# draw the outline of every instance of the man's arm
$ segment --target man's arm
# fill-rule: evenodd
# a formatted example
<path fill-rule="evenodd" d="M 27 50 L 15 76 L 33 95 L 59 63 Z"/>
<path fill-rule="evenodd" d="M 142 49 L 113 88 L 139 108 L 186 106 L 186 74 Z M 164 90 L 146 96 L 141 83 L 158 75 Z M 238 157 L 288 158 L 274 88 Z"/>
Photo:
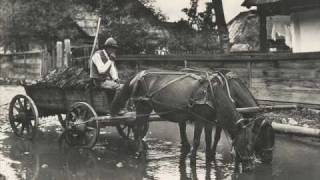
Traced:
<path fill-rule="evenodd" d="M 112 65 L 112 61 L 110 60 L 109 59 L 106 63 L 102 63 L 104 62 L 102 61 L 99 53 L 95 53 L 92 57 L 92 60 L 95 65 L 96 66 L 99 73 L 99 74 L 103 74 L 106 73 L 111 66 Z"/>
<path fill-rule="evenodd" d="M 113 81 L 114 80 L 116 81 L 119 80 L 118 73 L 117 69 L 113 61 L 110 68 L 110 75 Z"/>

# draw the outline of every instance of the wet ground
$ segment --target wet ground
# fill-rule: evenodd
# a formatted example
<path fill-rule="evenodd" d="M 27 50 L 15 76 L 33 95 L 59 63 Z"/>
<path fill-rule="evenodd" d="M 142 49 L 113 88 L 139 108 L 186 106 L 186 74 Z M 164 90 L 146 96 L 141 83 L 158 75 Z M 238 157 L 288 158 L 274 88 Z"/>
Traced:
<path fill-rule="evenodd" d="M 251 173 L 234 174 L 233 163 L 230 154 L 230 144 L 223 134 L 218 149 L 217 160 L 210 165 L 205 165 L 205 158 L 203 140 L 199 150 L 197 160 L 197 166 L 191 166 L 189 159 L 181 155 L 178 128 L 177 124 L 166 122 L 155 122 L 151 124 L 146 140 L 148 146 L 148 150 L 145 161 L 137 159 L 132 151 L 133 147 L 132 142 L 121 139 L 113 127 L 102 129 L 102 134 L 97 145 L 93 150 L 84 150 L 72 149 L 65 144 L 62 138 L 62 130 L 59 125 L 56 117 L 50 117 L 40 120 L 40 130 L 34 142 L 25 141 L 15 137 L 11 131 L 7 118 L 7 105 L 0 108 L 0 173 L 10 179 L 41 179 L 45 180 L 56 179 L 60 180 L 67 179 L 85 179 L 136 180 L 155 179 L 164 180 L 187 179 L 221 179 L 225 180 L 234 179 L 267 179 L 284 179 L 297 180 L 304 179 L 313 180 L 318 180 L 320 176 L 320 146 L 304 144 L 288 137 L 281 136 L 277 136 L 274 153 L 274 159 L 271 165 L 264 165 L 257 163 L 257 167 Z M 18 93 L 24 93 L 23 89 L 10 86 L 0 86 L 0 105 L 10 101 L 13 96 Z M 188 126 L 189 140 L 192 136 L 192 126 Z"/>

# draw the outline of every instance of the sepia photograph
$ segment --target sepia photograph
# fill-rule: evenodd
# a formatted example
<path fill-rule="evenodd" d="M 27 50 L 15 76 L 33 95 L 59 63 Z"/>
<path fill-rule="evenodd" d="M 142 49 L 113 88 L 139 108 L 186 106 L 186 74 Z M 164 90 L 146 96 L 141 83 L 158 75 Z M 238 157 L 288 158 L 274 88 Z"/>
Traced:
<path fill-rule="evenodd" d="M 320 0 L 21 0 L 0 0 L 0 180 L 320 180 Z"/>

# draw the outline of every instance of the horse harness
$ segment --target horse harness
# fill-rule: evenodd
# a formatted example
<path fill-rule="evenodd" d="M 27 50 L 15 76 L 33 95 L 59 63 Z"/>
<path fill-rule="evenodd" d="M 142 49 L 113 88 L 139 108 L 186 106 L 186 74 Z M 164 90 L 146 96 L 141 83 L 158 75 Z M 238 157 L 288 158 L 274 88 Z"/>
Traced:
<path fill-rule="evenodd" d="M 200 71 L 192 69 L 187 70 L 192 72 L 160 72 L 154 71 L 153 72 L 147 71 L 143 71 L 138 74 L 130 83 L 133 87 L 133 92 L 132 90 L 131 98 L 134 102 L 141 101 L 148 102 L 150 106 L 154 107 L 154 103 L 168 107 L 174 109 L 173 111 L 163 112 L 157 114 L 167 114 L 178 111 L 184 111 L 191 114 L 196 117 L 205 122 L 213 125 L 218 122 L 213 122 L 192 111 L 192 107 L 195 105 L 208 105 L 212 110 L 216 109 L 209 99 L 209 95 L 214 96 L 214 91 L 216 86 L 220 84 L 222 86 L 227 86 L 227 94 L 230 99 L 234 104 L 234 101 L 231 96 L 229 86 L 228 79 L 229 77 L 219 72 L 215 72 L 211 73 L 204 71 Z M 153 97 L 169 86 L 175 83 L 189 77 L 190 77 L 200 82 L 200 88 L 196 88 L 192 93 L 187 104 L 178 107 L 163 103 L 154 99 Z M 165 83 L 163 85 L 152 91 L 148 90 L 147 84 L 144 78 L 149 74 L 170 75 L 181 75 L 176 78 Z M 136 91 L 137 91 L 138 83 L 139 81 L 143 87 L 146 91 L 145 96 L 133 97 Z M 240 118 L 236 123 L 236 125 L 243 122 L 244 119 Z M 214 78 L 218 79 L 216 83 L 211 83 Z M 198 75 L 193 72 L 201 72 L 201 75 Z M 208 94 L 208 88 L 210 92 Z"/>

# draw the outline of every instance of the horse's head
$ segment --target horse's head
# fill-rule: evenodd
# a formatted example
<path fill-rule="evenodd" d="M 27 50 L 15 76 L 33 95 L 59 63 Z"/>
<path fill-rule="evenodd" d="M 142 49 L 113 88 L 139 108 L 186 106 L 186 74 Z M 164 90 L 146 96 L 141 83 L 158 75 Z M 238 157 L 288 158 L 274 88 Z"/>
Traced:
<path fill-rule="evenodd" d="M 269 163 L 272 161 L 273 155 L 273 150 L 275 138 L 274 131 L 271 125 L 268 121 L 266 121 L 264 117 L 260 117 L 255 120 L 254 125 L 252 130 L 255 135 L 254 136 L 254 149 L 257 156 L 262 162 L 263 163 Z"/>
<path fill-rule="evenodd" d="M 243 170 L 246 171 L 252 170 L 254 166 L 254 149 L 253 140 L 254 135 L 250 127 L 250 125 L 249 121 L 244 119 L 240 119 L 236 124 L 237 128 L 237 133 L 233 140 L 233 145 L 235 150 L 236 156 L 236 161 L 242 163 Z"/>

